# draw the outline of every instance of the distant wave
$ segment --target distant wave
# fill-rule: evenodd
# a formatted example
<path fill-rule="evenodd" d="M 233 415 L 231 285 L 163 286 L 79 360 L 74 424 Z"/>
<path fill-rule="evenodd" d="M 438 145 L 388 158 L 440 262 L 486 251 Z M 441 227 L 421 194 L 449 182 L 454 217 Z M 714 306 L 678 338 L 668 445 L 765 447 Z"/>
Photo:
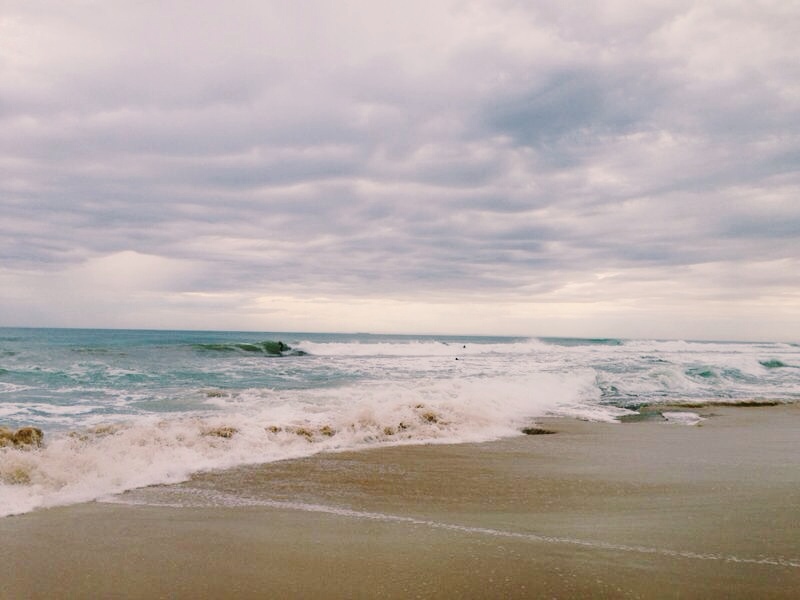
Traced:
<path fill-rule="evenodd" d="M 593 346 L 621 346 L 625 344 L 625 341 L 621 339 L 611 338 L 569 338 L 547 337 L 537 338 L 545 343 L 560 346 L 570 347 L 586 345 Z"/>
<path fill-rule="evenodd" d="M 293 348 L 282 341 L 267 340 L 262 342 L 252 343 L 201 343 L 193 344 L 192 347 L 200 351 L 217 352 L 250 353 L 263 354 L 273 356 L 301 356 L 306 354 L 304 351 Z"/>
<path fill-rule="evenodd" d="M 467 341 L 448 341 L 418 340 L 385 342 L 354 341 L 342 342 L 320 342 L 305 340 L 298 342 L 295 347 L 315 356 L 330 356 L 353 357 L 365 356 L 376 357 L 387 356 L 410 357 L 456 357 L 489 354 L 527 354 L 545 348 L 545 344 L 534 337 L 526 340 L 502 343 Z"/>
<path fill-rule="evenodd" d="M 786 367 L 790 366 L 785 363 L 777 359 L 771 359 L 769 360 L 759 361 L 762 366 L 769 369 Z"/>

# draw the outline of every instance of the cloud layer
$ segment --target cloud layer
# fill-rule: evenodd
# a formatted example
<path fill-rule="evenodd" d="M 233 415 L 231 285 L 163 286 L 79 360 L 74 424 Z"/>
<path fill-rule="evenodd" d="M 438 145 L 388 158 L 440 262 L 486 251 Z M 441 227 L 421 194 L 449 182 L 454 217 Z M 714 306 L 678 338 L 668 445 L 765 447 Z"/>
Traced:
<path fill-rule="evenodd" d="M 0 315 L 0 324 L 406 331 L 797 339 L 800 335 L 800 70 L 795 41 L 800 33 L 800 8 L 785 2 L 599 2 L 591 8 L 516 1 L 322 2 L 77 2 L 9 1 L 0 18 Z"/>

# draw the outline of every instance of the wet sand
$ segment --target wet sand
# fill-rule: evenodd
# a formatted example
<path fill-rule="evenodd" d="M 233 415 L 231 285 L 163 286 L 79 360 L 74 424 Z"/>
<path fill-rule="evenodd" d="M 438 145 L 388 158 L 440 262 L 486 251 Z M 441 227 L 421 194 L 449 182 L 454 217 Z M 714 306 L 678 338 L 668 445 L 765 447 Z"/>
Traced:
<path fill-rule="evenodd" d="M 797 598 L 800 585 L 800 411 L 799 405 L 751 408 L 710 407 L 693 411 L 710 416 L 697 427 L 658 422 L 603 424 L 556 419 L 539 422 L 558 434 L 529 436 L 483 444 L 413 446 L 334 454 L 198 476 L 186 484 L 135 491 L 121 498 L 141 505 L 96 503 L 46 510 L 0 520 L 0 598 L 536 598 L 615 597 L 644 598 Z M 151 504 L 183 504 L 191 507 L 155 506 Z"/>

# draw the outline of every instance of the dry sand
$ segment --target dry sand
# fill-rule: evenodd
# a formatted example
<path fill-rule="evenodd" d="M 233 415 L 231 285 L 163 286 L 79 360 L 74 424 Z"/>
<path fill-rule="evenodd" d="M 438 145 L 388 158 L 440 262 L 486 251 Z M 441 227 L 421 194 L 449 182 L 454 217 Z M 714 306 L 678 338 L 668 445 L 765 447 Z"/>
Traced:
<path fill-rule="evenodd" d="M 605 598 L 800 598 L 800 407 L 794 406 L 694 409 L 711 416 L 697 427 L 655 422 L 604 424 L 555 419 L 542 423 L 559 434 L 521 437 L 492 443 L 383 448 L 355 453 L 340 453 L 198 476 L 184 485 L 144 489 L 123 496 L 127 502 L 195 504 L 187 508 L 96 503 L 47 510 L 0 520 L 0 598 Z M 251 506 L 221 506 L 244 497 Z M 284 503 L 305 503 L 295 509 Z"/>

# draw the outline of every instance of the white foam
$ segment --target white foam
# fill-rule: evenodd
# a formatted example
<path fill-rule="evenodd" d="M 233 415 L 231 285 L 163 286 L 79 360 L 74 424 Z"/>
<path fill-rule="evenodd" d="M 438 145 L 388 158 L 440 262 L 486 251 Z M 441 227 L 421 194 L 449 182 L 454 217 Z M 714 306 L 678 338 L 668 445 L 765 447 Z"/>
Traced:
<path fill-rule="evenodd" d="M 642 351 L 651 351 L 661 353 L 721 353 L 726 354 L 740 352 L 749 352 L 759 344 L 744 343 L 706 342 L 679 340 L 627 340 L 624 345 L 625 347 Z"/>
<path fill-rule="evenodd" d="M 48 424 L 52 422 L 60 423 L 73 417 L 80 417 L 102 408 L 97 405 L 60 405 L 36 402 L 32 403 L 3 403 L 0 407 L 0 418 L 26 422 L 32 424 Z"/>
<path fill-rule="evenodd" d="M 696 413 L 685 411 L 665 411 L 661 413 L 668 422 L 678 424 L 690 426 L 696 425 L 705 419 Z"/>
<path fill-rule="evenodd" d="M 424 341 L 413 340 L 406 342 L 324 342 L 301 341 L 295 344 L 295 348 L 316 356 L 349 356 L 354 357 L 403 356 L 431 357 L 436 356 L 449 357 L 472 356 L 490 354 L 522 354 L 548 349 L 547 344 L 535 339 L 531 339 L 520 342 L 512 343 L 487 343 Z"/>
<path fill-rule="evenodd" d="M 33 389 L 29 386 L 23 385 L 0 381 L 0 393 L 12 393 Z"/>
<path fill-rule="evenodd" d="M 543 415 L 563 414 L 611 421 L 619 409 L 588 405 L 585 396 L 593 390 L 591 371 L 579 376 L 536 374 L 516 378 L 452 379 L 427 379 L 398 383 L 379 382 L 329 389 L 294 391 L 251 390 L 216 401 L 232 403 L 226 409 L 215 414 L 131 418 L 125 425 L 53 436 L 44 448 L 32 452 L 3 447 L 0 454 L 0 516 L 30 511 L 36 508 L 91 500 L 104 495 L 153 484 L 184 481 L 194 472 L 310 455 L 320 451 L 364 448 L 377 445 L 477 442 L 518 434 L 520 427 Z M 213 435 L 213 430 L 226 427 L 236 431 L 229 439 Z"/>

